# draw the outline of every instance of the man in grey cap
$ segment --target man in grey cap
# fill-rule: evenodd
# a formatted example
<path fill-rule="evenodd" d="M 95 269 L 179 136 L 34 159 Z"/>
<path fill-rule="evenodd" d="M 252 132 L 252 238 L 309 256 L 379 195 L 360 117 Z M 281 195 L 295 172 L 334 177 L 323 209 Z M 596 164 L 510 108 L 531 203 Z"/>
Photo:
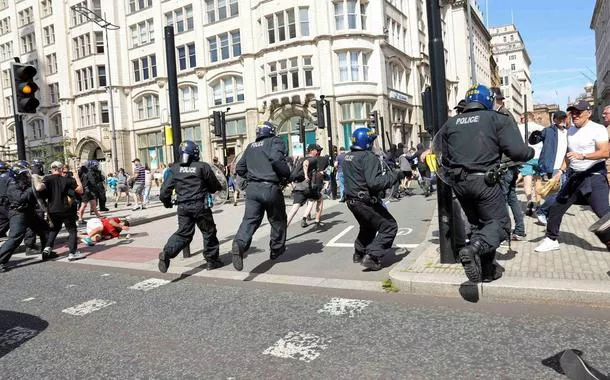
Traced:
<path fill-rule="evenodd" d="M 503 95 L 500 88 L 498 87 L 492 87 L 489 89 L 493 92 L 494 96 L 494 109 L 495 111 L 506 115 L 511 116 L 510 111 L 505 107 L 504 102 L 505 97 Z"/>

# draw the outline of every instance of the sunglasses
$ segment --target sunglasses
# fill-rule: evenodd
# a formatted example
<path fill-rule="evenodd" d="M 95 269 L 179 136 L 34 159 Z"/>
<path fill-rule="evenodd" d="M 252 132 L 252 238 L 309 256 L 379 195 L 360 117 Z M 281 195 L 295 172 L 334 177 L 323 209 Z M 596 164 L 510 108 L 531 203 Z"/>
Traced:
<path fill-rule="evenodd" d="M 580 116 L 584 111 L 577 110 L 573 110 L 572 112 L 571 110 L 571 115 L 576 116 Z"/>

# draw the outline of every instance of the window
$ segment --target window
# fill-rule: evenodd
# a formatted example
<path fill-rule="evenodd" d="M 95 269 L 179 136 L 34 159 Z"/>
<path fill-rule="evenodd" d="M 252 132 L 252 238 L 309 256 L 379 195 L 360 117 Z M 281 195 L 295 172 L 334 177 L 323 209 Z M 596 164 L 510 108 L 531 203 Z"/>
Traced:
<path fill-rule="evenodd" d="M 104 54 L 105 49 L 104 44 L 104 39 L 103 32 L 95 32 L 95 38 L 96 50 L 96 54 Z"/>
<path fill-rule="evenodd" d="M 79 115 L 80 123 L 81 127 L 90 126 L 96 124 L 96 103 L 89 103 L 78 106 Z"/>
<path fill-rule="evenodd" d="M 129 0 L 129 13 L 133 13 L 138 11 L 141 10 L 152 7 L 153 3 L 153 0 Z"/>
<path fill-rule="evenodd" d="M 360 51 L 345 51 L 337 53 L 339 64 L 339 79 L 341 82 L 352 81 L 368 81 L 368 55 Z"/>
<path fill-rule="evenodd" d="M 27 25 L 33 22 L 33 9 L 34 8 L 30 7 L 18 12 L 18 14 L 19 26 L 22 27 Z"/>
<path fill-rule="evenodd" d="M 134 77 L 135 82 L 152 79 L 157 77 L 156 57 L 153 53 L 153 55 L 143 57 L 132 61 Z"/>
<path fill-rule="evenodd" d="M 106 87 L 107 85 L 107 81 L 106 74 L 105 65 L 100 65 L 98 66 L 97 66 L 98 86 L 99 87 Z"/>
<path fill-rule="evenodd" d="M 40 4 L 41 13 L 43 17 L 45 17 L 53 14 L 52 4 L 52 0 L 42 0 Z"/>
<path fill-rule="evenodd" d="M 267 31 L 268 43 L 270 44 L 296 38 L 298 36 L 309 36 L 309 13 L 307 7 L 298 8 L 298 15 L 299 19 L 298 23 L 299 31 L 297 31 L 297 23 L 295 9 L 292 8 L 269 15 L 265 17 L 267 25 Z"/>
<path fill-rule="evenodd" d="M 181 112 L 194 111 L 198 109 L 198 91 L 197 87 L 193 86 L 184 86 L 186 87 L 181 87 L 179 92 L 180 98 L 180 108 Z"/>
<path fill-rule="evenodd" d="M 44 137 L 44 124 L 43 120 L 39 119 L 30 122 L 31 129 L 31 133 L 30 136 L 32 140 L 38 140 L 43 138 Z"/>
<path fill-rule="evenodd" d="M 27 53 L 33 51 L 35 47 L 35 35 L 34 33 L 30 33 L 21 37 L 21 49 L 22 53 Z"/>
<path fill-rule="evenodd" d="M 88 56 L 92 54 L 91 45 L 91 34 L 87 33 L 74 38 L 73 39 L 73 55 L 75 59 L 79 59 Z"/>
<path fill-rule="evenodd" d="M 373 108 L 373 104 L 368 102 L 360 102 L 356 101 L 354 102 L 340 103 L 341 111 L 340 119 L 343 130 L 343 137 L 344 147 L 348 150 L 351 143 L 351 134 L 355 129 L 367 126 L 368 116 Z"/>
<path fill-rule="evenodd" d="M 99 102 L 100 111 L 101 119 L 101 123 L 104 124 L 108 124 L 109 122 L 109 113 L 108 102 L 106 101 L 101 101 L 103 102 Z"/>
<path fill-rule="evenodd" d="M 131 47 L 135 47 L 154 42 L 155 39 L 154 34 L 154 25 L 152 18 L 130 26 L 131 43 Z"/>
<path fill-rule="evenodd" d="M 52 53 L 52 54 L 46 56 L 46 66 L 47 74 L 52 74 L 57 73 L 57 60 L 56 53 Z"/>
<path fill-rule="evenodd" d="M 141 134 L 137 134 L 138 156 L 141 160 L 143 165 L 148 165 L 151 169 L 155 169 L 159 168 L 159 164 L 165 162 L 164 159 L 163 132 L 150 132 L 152 133 Z"/>
<path fill-rule="evenodd" d="M 179 70 L 185 70 L 189 68 L 193 68 L 196 67 L 196 57 L 195 44 L 191 43 L 183 46 L 179 46 L 177 49 L 178 55 L 178 62 Z"/>
<path fill-rule="evenodd" d="M 201 135 L 201 129 L 199 125 L 194 125 L 196 126 L 191 126 L 183 127 L 182 130 L 182 135 L 183 141 L 186 140 L 190 140 L 194 142 L 198 145 L 200 152 L 203 152 L 202 148 L 203 148 L 202 144 Z"/>
<path fill-rule="evenodd" d="M 2 10 L 8 8 L 8 0 L 0 0 L 0 10 Z"/>
<path fill-rule="evenodd" d="M 244 92 L 243 81 L 242 77 L 231 76 L 225 77 L 218 80 L 211 85 L 213 91 L 214 105 L 230 104 L 239 101 L 244 101 Z"/>
<path fill-rule="evenodd" d="M 11 70 L 9 69 L 7 69 L 2 71 L 2 80 L 3 86 L 5 89 L 11 87 Z"/>
<path fill-rule="evenodd" d="M 267 63 L 269 81 L 271 88 L 271 92 L 274 92 L 304 87 L 308 87 L 313 85 L 313 76 L 312 78 L 313 69 L 310 56 L 306 57 L 293 57 L 286 60 L 282 60 L 275 62 Z"/>
<path fill-rule="evenodd" d="M 515 64 L 511 64 L 511 71 L 517 70 L 516 69 L 516 65 Z"/>
<path fill-rule="evenodd" d="M 309 8 L 307 7 L 302 7 L 300 8 L 299 9 L 299 17 L 301 36 L 308 36 L 310 35 L 309 28 Z"/>
<path fill-rule="evenodd" d="M 12 59 L 13 55 L 13 46 L 11 41 L 8 42 L 1 45 L 0 46 L 0 55 L 2 60 Z"/>
<path fill-rule="evenodd" d="M 334 8 L 335 24 L 336 30 L 352 29 L 364 29 L 366 25 L 366 4 L 357 0 L 339 0 L 334 3 Z"/>
<path fill-rule="evenodd" d="M 166 23 L 168 26 L 173 25 L 177 33 L 181 33 L 187 31 L 193 30 L 194 26 L 193 15 L 193 10 L 191 5 L 190 5 L 183 8 L 179 8 L 165 14 L 166 19 Z"/>
<path fill-rule="evenodd" d="M 63 135 L 62 124 L 61 114 L 58 114 L 54 116 L 49 120 L 49 129 L 51 136 L 61 136 Z"/>
<path fill-rule="evenodd" d="M 59 84 L 57 83 L 53 83 L 48 85 L 49 93 L 49 99 L 51 104 L 57 104 L 59 101 Z"/>
<path fill-rule="evenodd" d="M 226 135 L 229 136 L 245 135 L 247 132 L 245 118 L 240 118 L 242 119 L 231 120 L 227 120 L 226 123 Z"/>
<path fill-rule="evenodd" d="M 211 23 L 225 19 L 231 17 L 238 15 L 238 0 L 206 0 L 206 4 L 207 22 Z"/>
<path fill-rule="evenodd" d="M 240 34 L 239 29 L 228 33 L 223 33 L 217 36 L 208 38 L 208 42 L 210 53 L 210 62 L 216 62 L 220 60 L 224 60 L 241 55 Z M 220 45 L 220 52 L 217 50 Z"/>
<path fill-rule="evenodd" d="M 142 95 L 139 99 L 135 101 L 137 112 L 136 111 L 137 120 L 144 120 L 159 117 L 159 100 L 157 95 L 150 94 L 148 95 Z"/>
<path fill-rule="evenodd" d="M 45 46 L 49 45 L 54 43 L 55 41 L 54 24 L 43 28 L 44 40 Z"/>
<path fill-rule="evenodd" d="M 7 17 L 1 20 L 0 21 L 0 35 L 4 35 L 10 32 L 11 30 L 11 28 L 10 17 Z"/>
<path fill-rule="evenodd" d="M 71 13 L 71 26 L 75 26 L 83 24 L 90 21 L 84 16 L 84 15 L 76 11 L 75 11 L 72 6 L 70 9 Z M 77 6 L 87 7 L 87 1 L 83 1 L 81 2 L 73 5 L 76 7 Z"/>
<path fill-rule="evenodd" d="M 78 91 L 86 91 L 95 88 L 94 79 L 93 67 L 87 67 L 76 71 L 76 79 L 77 87 Z"/>
<path fill-rule="evenodd" d="M 516 60 L 516 55 L 509 55 L 509 60 Z"/>

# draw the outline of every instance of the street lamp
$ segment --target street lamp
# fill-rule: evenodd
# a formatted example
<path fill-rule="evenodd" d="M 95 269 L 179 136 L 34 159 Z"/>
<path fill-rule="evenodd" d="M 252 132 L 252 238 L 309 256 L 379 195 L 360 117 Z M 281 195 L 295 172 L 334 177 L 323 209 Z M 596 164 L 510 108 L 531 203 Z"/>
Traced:
<path fill-rule="evenodd" d="M 109 22 L 93 11 L 81 5 L 75 5 L 71 9 L 78 13 L 97 25 L 104 29 L 106 47 L 107 69 L 107 87 L 109 92 L 110 112 L 110 117 L 112 140 L 111 153 L 112 153 L 114 168 L 114 173 L 118 172 L 119 167 L 118 158 L 118 153 L 116 131 L 115 124 L 113 96 L 109 49 L 108 30 L 118 30 L 120 27 Z"/>

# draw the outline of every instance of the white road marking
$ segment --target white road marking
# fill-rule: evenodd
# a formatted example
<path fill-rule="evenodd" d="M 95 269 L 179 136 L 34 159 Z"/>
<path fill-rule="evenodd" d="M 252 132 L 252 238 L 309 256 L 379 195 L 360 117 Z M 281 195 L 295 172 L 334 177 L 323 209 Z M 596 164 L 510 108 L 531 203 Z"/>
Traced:
<path fill-rule="evenodd" d="M 102 274 L 101 277 L 106 277 L 111 276 L 111 274 Z"/>
<path fill-rule="evenodd" d="M 355 244 L 351 243 L 341 243 L 337 242 L 351 230 L 356 226 L 352 226 L 354 225 L 348 227 L 343 231 L 337 235 L 332 239 L 325 245 L 326 247 L 349 248 L 353 248 Z M 420 244 L 395 244 L 395 246 L 399 248 L 412 249 L 417 248 Z M 413 229 L 409 228 L 399 228 L 400 237 L 411 233 Z"/>
<path fill-rule="evenodd" d="M 101 309 L 116 303 L 117 302 L 99 299 L 94 299 L 85 302 L 79 305 L 62 310 L 62 312 L 72 315 L 77 316 L 82 316 Z"/>
<path fill-rule="evenodd" d="M 30 339 L 38 334 L 40 332 L 37 330 L 31 329 L 19 326 L 17 326 L 12 328 L 5 331 L 0 332 L 0 348 L 6 348 L 18 345 L 24 341 Z"/>
<path fill-rule="evenodd" d="M 331 246 L 332 247 L 336 245 L 334 244 L 342 244 L 336 242 L 345 235 L 352 229 L 355 227 L 352 225 L 348 227 L 343 231 L 337 235 L 327 243 L 327 246 Z M 350 245 L 353 246 L 353 245 L 354 244 Z"/>
<path fill-rule="evenodd" d="M 332 298 L 329 302 L 324 305 L 323 308 L 316 311 L 319 313 L 324 313 L 329 314 L 333 316 L 341 316 L 347 314 L 350 319 L 361 313 L 371 302 L 367 300 L 347 299 L 343 298 Z"/>
<path fill-rule="evenodd" d="M 35 299 L 35 297 L 28 297 L 30 298 L 23 299 L 22 302 L 27 302 L 31 301 Z"/>
<path fill-rule="evenodd" d="M 410 228 L 399 228 L 397 232 L 397 236 L 405 236 L 412 233 L 413 230 Z"/>
<path fill-rule="evenodd" d="M 331 340 L 329 339 L 322 338 L 313 334 L 302 333 L 294 331 L 295 332 L 290 332 L 284 337 L 277 341 L 273 346 L 266 349 L 263 353 L 265 355 L 270 355 L 283 358 L 295 359 L 309 363 L 319 357 L 321 351 L 327 349 Z"/>
<path fill-rule="evenodd" d="M 166 280 L 154 278 L 150 278 L 150 279 L 145 280 L 138 283 L 134 285 L 129 287 L 129 289 L 147 291 L 154 289 L 171 282 L 170 280 Z"/>
<path fill-rule="evenodd" d="M 66 286 L 66 288 L 70 288 L 78 286 L 74 284 L 70 284 Z"/>

